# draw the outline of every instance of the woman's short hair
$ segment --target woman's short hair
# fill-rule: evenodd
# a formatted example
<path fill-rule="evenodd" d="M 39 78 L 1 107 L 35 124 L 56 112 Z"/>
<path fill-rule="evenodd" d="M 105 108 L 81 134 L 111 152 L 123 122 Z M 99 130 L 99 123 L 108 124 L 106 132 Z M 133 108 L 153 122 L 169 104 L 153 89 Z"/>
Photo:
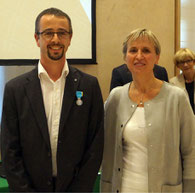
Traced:
<path fill-rule="evenodd" d="M 174 56 L 173 60 L 175 65 L 178 66 L 178 64 L 186 60 L 195 60 L 195 55 L 193 51 L 187 48 L 182 48 L 178 50 Z"/>
<path fill-rule="evenodd" d="M 127 36 L 127 37 L 123 44 L 123 51 L 122 49 L 124 57 L 124 58 L 126 57 L 127 49 L 129 43 L 131 43 L 136 40 L 140 38 L 147 37 L 149 41 L 151 41 L 153 43 L 155 50 L 156 54 L 160 56 L 161 48 L 160 44 L 158 40 L 152 31 L 151 31 L 147 29 L 137 29 L 133 31 Z"/>

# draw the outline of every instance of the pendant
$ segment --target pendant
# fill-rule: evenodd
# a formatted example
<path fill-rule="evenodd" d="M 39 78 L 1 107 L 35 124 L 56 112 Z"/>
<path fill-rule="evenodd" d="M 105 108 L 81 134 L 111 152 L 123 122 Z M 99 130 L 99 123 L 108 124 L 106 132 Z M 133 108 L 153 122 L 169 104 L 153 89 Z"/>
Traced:
<path fill-rule="evenodd" d="M 79 97 L 76 101 L 76 103 L 79 107 L 80 106 L 84 103 L 83 102 Z"/>
<path fill-rule="evenodd" d="M 143 105 L 143 101 L 141 100 L 139 103 L 139 105 Z"/>

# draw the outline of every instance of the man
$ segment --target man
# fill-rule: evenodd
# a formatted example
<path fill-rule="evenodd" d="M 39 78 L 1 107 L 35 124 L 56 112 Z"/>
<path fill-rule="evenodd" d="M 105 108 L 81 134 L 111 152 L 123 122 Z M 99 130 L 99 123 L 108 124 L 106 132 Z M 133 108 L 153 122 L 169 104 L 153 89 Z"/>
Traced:
<path fill-rule="evenodd" d="M 72 67 L 67 65 L 66 54 L 68 48 L 71 42 L 72 34 L 71 20 L 68 15 L 56 8 L 51 8 L 45 10 L 38 15 L 35 25 L 35 39 L 38 47 L 40 47 L 40 60 L 37 68 L 30 72 L 16 78 L 7 83 L 5 87 L 2 120 L 2 158 L 10 190 L 16 192 L 91 192 L 102 160 L 103 142 L 103 102 L 99 85 L 97 79 L 78 70 Z"/>
<path fill-rule="evenodd" d="M 122 86 L 127 83 L 132 81 L 132 75 L 128 68 L 126 64 L 123 64 L 113 69 L 112 74 L 110 89 L 110 91 L 114 88 L 118 86 Z M 161 80 L 163 80 L 168 82 L 168 77 L 167 72 L 165 68 L 155 64 L 154 69 L 153 69 L 155 77 Z"/>

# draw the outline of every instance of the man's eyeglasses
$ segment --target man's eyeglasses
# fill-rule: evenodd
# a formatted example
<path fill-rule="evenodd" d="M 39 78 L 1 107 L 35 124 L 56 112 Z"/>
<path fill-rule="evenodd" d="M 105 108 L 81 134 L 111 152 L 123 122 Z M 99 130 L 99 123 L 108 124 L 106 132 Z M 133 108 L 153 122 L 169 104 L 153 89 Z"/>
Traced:
<path fill-rule="evenodd" d="M 64 30 L 62 31 L 55 32 L 51 31 L 47 31 L 39 32 L 36 34 L 41 35 L 47 40 L 51 40 L 54 36 L 56 33 L 59 39 L 63 39 L 67 38 L 70 34 L 70 32 Z"/>
<path fill-rule="evenodd" d="M 188 59 L 190 60 L 180 61 L 179 60 L 178 65 L 184 65 L 185 63 L 189 64 L 194 60 L 192 59 Z"/>

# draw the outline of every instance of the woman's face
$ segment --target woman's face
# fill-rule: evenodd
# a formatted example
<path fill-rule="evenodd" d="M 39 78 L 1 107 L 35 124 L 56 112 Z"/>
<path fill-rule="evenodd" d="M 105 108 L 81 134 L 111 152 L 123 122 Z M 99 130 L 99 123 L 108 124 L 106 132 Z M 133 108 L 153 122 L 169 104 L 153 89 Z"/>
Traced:
<path fill-rule="evenodd" d="M 178 63 L 178 68 L 180 68 L 184 74 L 194 70 L 194 66 L 195 64 L 194 60 L 190 59 L 191 58 L 186 58 L 186 60 L 184 60 Z"/>
<path fill-rule="evenodd" d="M 159 55 L 156 54 L 155 49 L 153 43 L 146 37 L 142 37 L 144 38 L 139 38 L 132 42 L 128 44 L 127 49 L 127 51 L 125 59 L 127 65 L 129 69 L 132 73 L 134 75 L 139 74 L 137 73 L 145 74 L 153 72 L 154 63 L 155 64 L 157 64 L 159 59 Z"/>

